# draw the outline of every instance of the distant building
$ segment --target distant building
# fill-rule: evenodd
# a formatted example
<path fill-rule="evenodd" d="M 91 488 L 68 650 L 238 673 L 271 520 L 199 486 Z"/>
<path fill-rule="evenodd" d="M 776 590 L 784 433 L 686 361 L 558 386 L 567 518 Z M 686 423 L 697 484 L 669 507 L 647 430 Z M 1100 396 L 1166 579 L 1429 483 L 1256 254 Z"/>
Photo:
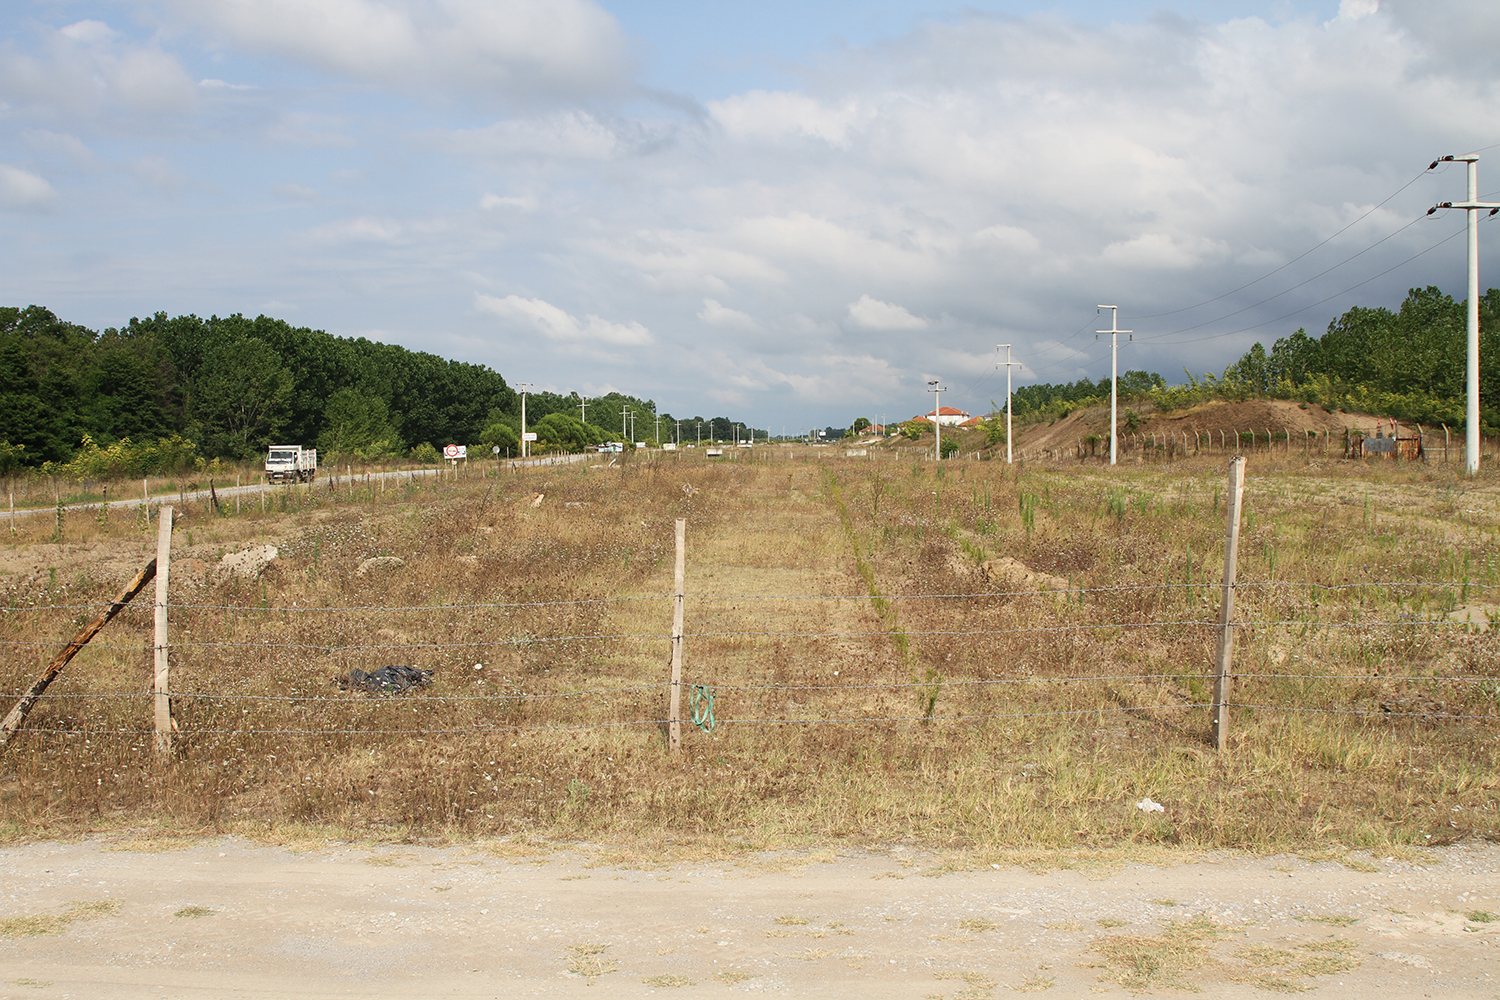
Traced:
<path fill-rule="evenodd" d="M 982 421 L 982 418 L 975 416 L 961 422 L 957 426 L 961 428 L 972 428 L 980 426 Z"/>
<path fill-rule="evenodd" d="M 960 426 L 971 417 L 967 412 L 948 406 L 944 406 L 936 410 L 930 412 L 924 416 L 928 421 L 944 426 Z"/>

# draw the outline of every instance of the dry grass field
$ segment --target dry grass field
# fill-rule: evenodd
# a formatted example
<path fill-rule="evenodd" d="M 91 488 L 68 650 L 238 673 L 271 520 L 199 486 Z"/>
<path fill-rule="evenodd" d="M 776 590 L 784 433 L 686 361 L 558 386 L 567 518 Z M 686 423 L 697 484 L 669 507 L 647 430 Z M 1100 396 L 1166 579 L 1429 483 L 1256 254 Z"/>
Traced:
<path fill-rule="evenodd" d="M 266 513 L 248 501 L 238 515 L 191 502 L 174 535 L 171 617 L 177 751 L 167 760 L 152 751 L 149 590 L 66 668 L 1 757 L 0 839 L 14 840 L 126 828 L 162 837 L 210 833 L 435 840 L 495 836 L 608 842 L 627 852 L 736 851 L 826 843 L 916 843 L 974 859 L 1141 844 L 1341 852 L 1500 836 L 1500 662 L 1490 621 L 1500 600 L 1500 490 L 1492 472 L 1468 482 L 1446 468 L 1259 455 L 1250 462 L 1240 559 L 1233 723 L 1228 751 L 1213 751 L 1208 706 L 1223 554 L 1225 463 L 1219 456 L 1112 470 L 1091 463 L 1007 468 L 1003 463 L 843 457 L 843 450 L 766 448 L 721 464 L 687 453 L 602 467 L 276 491 Z M 0 560 L 0 691 L 16 696 L 57 648 L 154 552 L 154 531 L 135 510 L 69 513 L 59 542 L 50 516 L 17 522 Z M 686 683 L 711 689 L 716 726 L 710 734 L 685 723 L 682 753 L 665 748 L 674 518 L 687 519 Z M 393 697 L 341 690 L 338 675 L 406 663 L 436 672 L 427 690 Z M 222 555 L 270 542 L 281 554 L 255 579 L 218 572 Z"/>

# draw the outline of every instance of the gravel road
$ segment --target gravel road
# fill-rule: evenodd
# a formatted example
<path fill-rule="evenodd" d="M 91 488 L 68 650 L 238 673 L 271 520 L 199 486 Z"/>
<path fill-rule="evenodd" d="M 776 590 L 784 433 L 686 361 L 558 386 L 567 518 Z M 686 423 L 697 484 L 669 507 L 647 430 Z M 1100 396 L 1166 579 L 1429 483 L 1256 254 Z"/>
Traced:
<path fill-rule="evenodd" d="M 1500 845 L 1460 843 L 1405 862 L 1351 854 L 1343 863 L 1288 857 L 1210 856 L 1164 867 L 1130 864 L 1042 872 L 1016 868 L 961 871 L 917 850 L 756 854 L 736 862 L 676 862 L 657 868 L 613 866 L 605 854 L 576 849 L 507 857 L 503 844 L 436 847 L 328 844 L 301 851 L 226 838 L 158 851 L 127 841 L 98 839 L 67 843 L 45 842 L 0 848 L 6 882 L 0 905 L 0 996 L 20 998 L 427 997 L 762 995 L 976 999 L 1034 991 L 1056 996 L 1131 996 L 1130 970 L 1158 976 L 1132 985 L 1158 995 L 1266 996 L 1305 988 L 1328 996 L 1500 997 L 1500 922 L 1483 919 L 1500 911 Z"/>

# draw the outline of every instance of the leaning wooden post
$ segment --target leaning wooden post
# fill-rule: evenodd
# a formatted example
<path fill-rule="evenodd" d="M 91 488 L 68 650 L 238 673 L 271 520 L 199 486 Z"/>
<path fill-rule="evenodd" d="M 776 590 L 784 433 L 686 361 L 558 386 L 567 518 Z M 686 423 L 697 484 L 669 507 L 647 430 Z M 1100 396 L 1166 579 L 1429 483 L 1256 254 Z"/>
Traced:
<path fill-rule="evenodd" d="M 159 508 L 159 526 L 156 565 L 156 584 L 154 622 L 154 673 L 153 688 L 155 704 L 155 745 L 158 752 L 167 753 L 172 750 L 172 726 L 169 691 L 168 617 L 167 605 L 171 538 L 174 510 L 170 505 Z"/>
<path fill-rule="evenodd" d="M 672 752 L 680 752 L 680 714 L 685 587 L 685 519 L 678 518 L 675 523 L 674 615 L 672 632 L 671 671 L 669 717 L 669 745 Z"/>
<path fill-rule="evenodd" d="M 139 593 L 156 574 L 157 562 L 154 558 L 144 566 L 107 608 L 78 632 L 65 648 L 58 653 L 0 724 L 0 750 L 6 746 L 24 721 L 27 714 L 51 683 L 74 656 Z"/>
<path fill-rule="evenodd" d="M 1215 736 L 1217 749 L 1222 751 L 1226 746 L 1229 724 L 1228 703 L 1231 682 L 1230 675 L 1233 647 L 1232 616 L 1233 618 L 1238 545 L 1246 460 L 1241 455 L 1231 462 L 1229 480 L 1229 498 L 1227 518 L 1224 568 L 1216 663 L 1216 674 L 1214 694 Z"/>

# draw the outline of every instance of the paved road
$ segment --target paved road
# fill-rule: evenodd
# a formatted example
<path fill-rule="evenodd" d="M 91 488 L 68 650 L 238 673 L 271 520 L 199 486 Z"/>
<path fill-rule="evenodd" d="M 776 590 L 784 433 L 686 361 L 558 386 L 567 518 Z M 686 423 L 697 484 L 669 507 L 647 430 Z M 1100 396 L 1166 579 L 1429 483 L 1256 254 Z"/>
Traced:
<path fill-rule="evenodd" d="M 504 468 L 518 470 L 571 464 L 601 458 L 597 455 L 579 454 L 508 460 L 503 463 Z M 367 476 L 373 480 L 436 476 L 447 471 L 433 468 L 417 468 L 408 470 L 361 473 L 354 477 L 360 482 Z M 215 491 L 220 498 L 259 493 L 262 488 L 270 489 L 283 488 L 258 481 L 249 485 L 235 486 L 216 486 Z M 170 504 L 178 500 L 179 496 L 189 500 L 208 499 L 210 490 L 200 489 L 178 494 L 154 494 L 149 502 L 154 505 Z M 316 484 L 321 488 L 343 483 L 347 477 L 319 469 L 321 475 Z M 146 501 L 139 496 L 108 501 L 110 508 L 135 509 Z M 17 508 L 13 514 L 18 518 L 42 514 L 53 515 L 56 507 Z M 67 504 L 65 510 L 92 510 L 102 506 L 102 501 Z M 476 461 L 474 471 L 484 468 Z"/>

